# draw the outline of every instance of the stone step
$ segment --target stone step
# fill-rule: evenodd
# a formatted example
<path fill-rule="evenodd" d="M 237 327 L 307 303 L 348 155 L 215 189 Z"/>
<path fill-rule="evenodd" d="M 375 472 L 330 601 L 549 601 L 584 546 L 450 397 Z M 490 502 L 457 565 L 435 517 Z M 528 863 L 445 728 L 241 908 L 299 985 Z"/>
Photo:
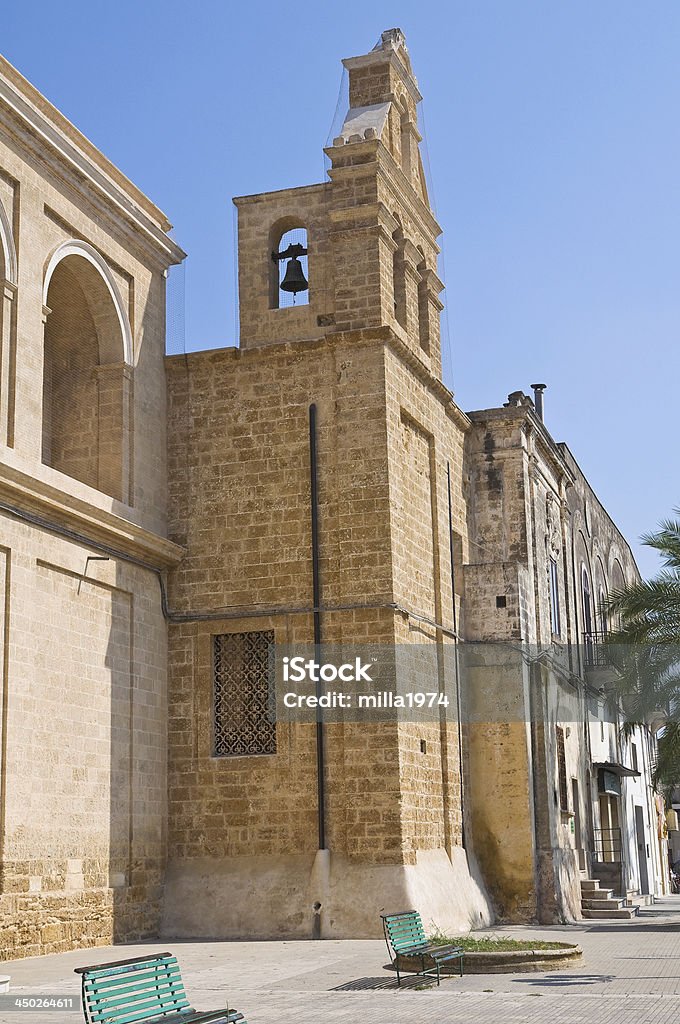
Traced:
<path fill-rule="evenodd" d="M 637 916 L 637 908 L 623 908 L 616 910 L 598 910 L 586 909 L 582 910 L 582 916 L 586 919 L 618 919 L 631 920 Z"/>
<path fill-rule="evenodd" d="M 623 909 L 623 901 L 615 898 L 599 899 L 582 898 L 581 905 L 583 910 L 616 910 Z"/>
<path fill-rule="evenodd" d="M 589 890 L 598 889 L 600 884 L 598 879 L 588 879 L 582 878 L 580 881 L 580 886 L 582 890 Z"/>
<path fill-rule="evenodd" d="M 613 898 L 614 894 L 612 889 L 600 889 L 598 890 L 590 890 L 582 891 L 582 898 L 592 901 L 607 901 Z"/>
<path fill-rule="evenodd" d="M 626 906 L 639 908 L 645 906 L 649 906 L 653 904 L 653 896 L 646 894 L 638 894 L 634 896 L 628 896 L 625 902 Z"/>

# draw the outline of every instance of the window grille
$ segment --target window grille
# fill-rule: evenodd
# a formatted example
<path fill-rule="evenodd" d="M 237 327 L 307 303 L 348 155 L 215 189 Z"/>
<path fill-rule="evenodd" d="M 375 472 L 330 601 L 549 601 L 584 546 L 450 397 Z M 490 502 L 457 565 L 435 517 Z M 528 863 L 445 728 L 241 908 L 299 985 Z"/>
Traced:
<path fill-rule="evenodd" d="M 556 727 L 557 765 L 558 769 L 559 789 L 560 809 L 565 812 L 569 811 L 568 802 L 568 791 L 566 765 L 565 742 L 564 731 L 562 727 Z"/>
<path fill-rule="evenodd" d="M 276 726 L 272 713 L 274 698 L 273 669 L 270 665 L 270 655 L 274 642 L 274 632 L 270 630 L 217 635 L 213 639 L 213 756 L 238 756 L 276 753 Z"/>

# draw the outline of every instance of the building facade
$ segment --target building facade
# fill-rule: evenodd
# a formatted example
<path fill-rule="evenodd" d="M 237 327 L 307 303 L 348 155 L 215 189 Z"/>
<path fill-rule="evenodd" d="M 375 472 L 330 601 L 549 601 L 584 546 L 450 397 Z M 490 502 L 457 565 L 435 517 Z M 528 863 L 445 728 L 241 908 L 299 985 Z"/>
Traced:
<path fill-rule="evenodd" d="M 1 749 L 0 754 L 0 932 L 3 957 L 34 954 L 154 932 L 159 922 L 167 834 L 166 735 L 167 633 L 160 602 L 158 576 L 182 555 L 167 538 L 164 348 L 165 271 L 184 256 L 167 235 L 166 217 L 4 60 L 0 64 L 0 446 Z"/>
<path fill-rule="evenodd" d="M 611 626 L 606 606 L 609 594 L 640 577 L 629 547 L 603 508 L 567 446 L 553 441 L 542 418 L 542 385 L 537 386 L 537 404 L 521 392 L 512 393 L 503 407 L 469 414 L 474 427 L 468 436 L 470 484 L 469 529 L 474 541 L 465 574 L 463 636 L 469 643 L 483 646 L 477 660 L 471 647 L 468 697 L 471 702 L 469 792 L 475 849 L 500 916 L 509 920 L 570 921 L 583 916 L 631 916 L 635 900 L 664 892 L 668 871 L 657 835 L 657 796 L 649 783 L 655 743 L 652 731 L 642 724 L 626 731 L 605 641 Z M 603 903 L 592 890 L 593 879 L 613 895 Z"/>
<path fill-rule="evenodd" d="M 0 269 L 3 291 L 0 325 L 0 537 L 2 676 L 0 827 L 2 956 L 21 956 L 144 936 L 331 937 L 376 935 L 381 910 L 416 905 L 427 922 L 455 932 L 501 920 L 571 920 L 583 912 L 580 885 L 599 869 L 606 883 L 618 829 L 623 893 L 657 887 L 663 866 L 652 845 L 651 735 L 621 739 L 618 724 L 607 724 L 592 652 L 599 648 L 601 596 L 637 573 L 629 548 L 605 513 L 568 450 L 553 441 L 530 399 L 516 392 L 502 408 L 464 414 L 442 381 L 437 237 L 419 151 L 418 90 L 402 32 L 390 29 L 372 52 L 347 60 L 350 108 L 329 150 L 328 182 L 238 199 L 240 347 L 164 358 L 165 273 L 185 255 L 170 239 L 167 218 L 4 61 L 0 66 Z M 272 721 L 271 647 L 324 643 L 424 650 L 432 667 L 432 686 L 454 697 L 455 710 L 424 720 Z"/>

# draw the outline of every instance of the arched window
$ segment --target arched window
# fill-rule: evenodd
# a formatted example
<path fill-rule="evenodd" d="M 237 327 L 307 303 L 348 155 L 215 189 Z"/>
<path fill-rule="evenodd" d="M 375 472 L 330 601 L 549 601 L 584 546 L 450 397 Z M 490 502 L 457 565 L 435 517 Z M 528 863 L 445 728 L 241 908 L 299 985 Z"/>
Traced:
<path fill-rule="evenodd" d="M 4 280 L 8 281 L 12 284 L 16 284 L 17 276 L 16 251 L 14 245 L 12 228 L 8 217 L 2 203 L 0 203 L 0 277 Z"/>
<path fill-rule="evenodd" d="M 421 251 L 422 259 L 417 268 L 419 274 L 418 289 L 418 312 L 419 338 L 420 346 L 426 354 L 430 353 L 429 297 L 428 282 L 428 274 L 424 256 Z"/>
<path fill-rule="evenodd" d="M 394 308 L 394 317 L 402 327 L 406 329 L 406 289 L 404 249 L 405 245 L 403 231 L 399 221 L 392 237 L 395 244 L 393 255 L 393 286 Z"/>
<path fill-rule="evenodd" d="M 593 613 L 590 577 L 584 564 L 582 567 L 582 594 L 584 625 L 584 633 L 588 636 L 592 636 L 593 630 Z"/>
<path fill-rule="evenodd" d="M 618 558 L 614 557 L 611 565 L 609 577 L 610 585 L 610 593 L 615 593 L 624 589 L 626 581 L 622 566 Z M 613 617 L 612 627 L 615 629 L 620 629 L 622 625 L 622 619 L 620 613 L 616 613 Z"/>
<path fill-rule="evenodd" d="M 15 313 L 17 273 L 17 262 L 12 229 L 9 218 L 0 201 L 0 281 L 3 285 L 0 294 L 0 444 L 13 445 L 14 348 L 16 341 L 16 318 Z"/>
<path fill-rule="evenodd" d="M 308 233 L 305 228 L 287 220 L 274 225 L 270 237 L 272 260 L 272 268 L 270 274 L 270 309 L 309 305 Z M 290 252 L 290 257 L 285 256 L 285 252 Z"/>
<path fill-rule="evenodd" d="M 120 500 L 128 500 L 130 440 L 129 435 L 132 346 L 129 323 L 113 276 L 100 255 L 87 243 L 73 242 L 60 246 L 48 265 L 44 290 L 46 313 L 44 347 L 42 461 L 57 470 Z"/>
<path fill-rule="evenodd" d="M 411 180 L 412 164 L 412 158 L 411 147 L 412 143 L 411 122 L 406 100 L 402 98 L 400 106 L 401 107 L 400 116 L 401 134 L 400 139 L 401 161 L 402 170 L 408 179 Z"/>

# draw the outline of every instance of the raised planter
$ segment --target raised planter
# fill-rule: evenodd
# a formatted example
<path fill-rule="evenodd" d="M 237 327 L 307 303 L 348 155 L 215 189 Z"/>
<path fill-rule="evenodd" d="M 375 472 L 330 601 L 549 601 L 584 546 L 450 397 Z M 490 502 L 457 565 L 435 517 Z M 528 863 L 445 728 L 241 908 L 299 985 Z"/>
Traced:
<path fill-rule="evenodd" d="M 466 952 L 464 959 L 464 974 L 520 973 L 553 970 L 573 966 L 582 960 L 582 950 L 578 945 L 563 943 L 556 949 L 545 949 L 507 950 L 476 952 Z M 405 972 L 421 970 L 422 961 L 420 957 L 399 956 L 399 969 Z M 441 966 L 441 974 L 458 974 L 458 966 L 456 962 Z M 427 968 L 434 967 L 434 962 L 426 955 L 424 964 Z"/>

